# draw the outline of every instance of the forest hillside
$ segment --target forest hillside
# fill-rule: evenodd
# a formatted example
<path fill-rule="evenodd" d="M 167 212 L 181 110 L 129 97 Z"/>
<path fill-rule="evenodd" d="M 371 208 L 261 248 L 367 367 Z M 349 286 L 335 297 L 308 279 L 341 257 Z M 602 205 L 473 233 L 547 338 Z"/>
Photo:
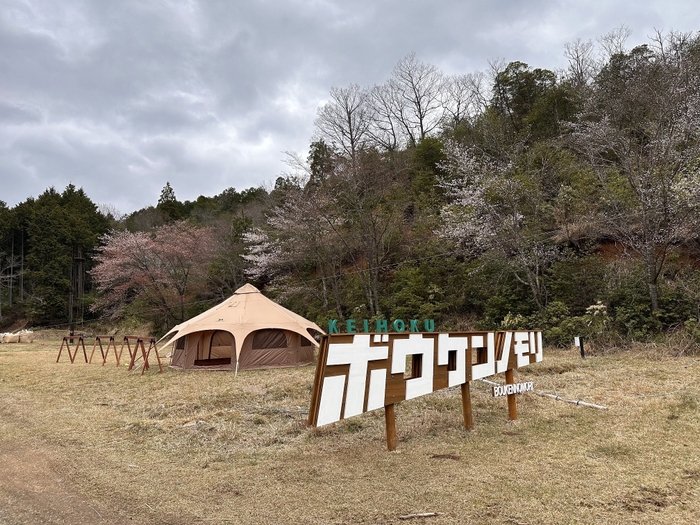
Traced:
<path fill-rule="evenodd" d="M 438 330 L 474 328 L 543 328 L 547 344 L 569 345 L 576 334 L 605 345 L 678 334 L 688 338 L 700 337 L 699 217 L 700 213 L 700 41 L 696 34 L 659 33 L 645 45 L 626 50 L 623 31 L 604 35 L 597 43 L 576 41 L 565 48 L 569 69 L 555 72 L 519 62 L 493 63 L 489 71 L 450 75 L 410 54 L 396 64 L 382 85 L 332 87 L 328 102 L 319 108 L 307 155 L 289 155 L 287 169 L 270 188 L 225 189 L 218 195 L 181 202 L 168 182 L 156 204 L 123 216 L 95 204 L 83 190 L 70 185 L 60 192 L 52 188 L 11 208 L 0 202 L 0 328 L 17 325 L 75 328 L 94 322 L 150 324 L 155 335 L 223 300 L 248 281 L 273 299 L 324 327 L 330 319 L 434 319 Z"/>

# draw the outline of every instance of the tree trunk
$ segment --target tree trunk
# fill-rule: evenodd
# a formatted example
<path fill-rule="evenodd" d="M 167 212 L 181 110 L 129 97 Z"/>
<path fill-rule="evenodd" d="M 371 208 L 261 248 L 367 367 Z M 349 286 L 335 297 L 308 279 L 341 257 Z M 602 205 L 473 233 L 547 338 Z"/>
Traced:
<path fill-rule="evenodd" d="M 658 291 L 656 283 L 649 282 L 648 287 L 649 287 L 649 291 L 651 303 L 651 310 L 652 314 L 658 312 L 659 308 Z"/>
<path fill-rule="evenodd" d="M 375 300 L 374 306 L 375 314 L 379 314 L 380 310 L 379 299 L 379 278 L 378 273 L 379 275 L 379 269 L 374 269 L 372 273 L 372 283 L 374 302 Z"/>
<path fill-rule="evenodd" d="M 322 300 L 324 311 L 328 311 L 328 295 L 326 283 L 326 278 L 322 276 L 321 278 L 322 288 Z"/>
<path fill-rule="evenodd" d="M 335 302 L 336 311 L 339 317 L 342 318 L 343 312 L 340 286 L 341 286 L 340 278 L 338 274 L 335 274 L 332 278 L 331 285 L 332 283 L 332 289 Z"/>
<path fill-rule="evenodd" d="M 655 246 L 651 246 L 646 249 L 644 260 L 647 276 L 647 283 L 649 291 L 649 295 L 651 304 L 651 313 L 653 314 L 659 311 L 658 289 L 657 285 L 658 275 L 656 264 L 655 251 Z"/>
<path fill-rule="evenodd" d="M 373 297 L 373 292 L 371 284 L 371 278 L 368 274 L 368 278 L 365 280 L 363 277 L 367 300 L 367 305 L 370 310 L 370 315 L 373 316 L 378 313 L 375 308 L 375 305 Z"/>

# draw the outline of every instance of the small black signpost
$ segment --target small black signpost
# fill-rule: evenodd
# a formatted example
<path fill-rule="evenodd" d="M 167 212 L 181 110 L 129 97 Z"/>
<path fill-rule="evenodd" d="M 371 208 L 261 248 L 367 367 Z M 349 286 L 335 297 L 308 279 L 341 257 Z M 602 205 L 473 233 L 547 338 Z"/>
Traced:
<path fill-rule="evenodd" d="M 583 337 L 579 336 L 578 336 L 574 338 L 575 346 L 578 346 L 580 350 L 580 355 L 582 359 L 585 359 L 584 342 Z"/>

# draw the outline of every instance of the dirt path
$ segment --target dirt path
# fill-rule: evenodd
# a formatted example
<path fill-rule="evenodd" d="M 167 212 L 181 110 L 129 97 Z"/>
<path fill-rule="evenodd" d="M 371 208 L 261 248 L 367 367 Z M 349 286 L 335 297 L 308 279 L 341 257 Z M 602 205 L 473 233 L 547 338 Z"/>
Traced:
<path fill-rule="evenodd" d="M 111 510 L 86 501 L 78 487 L 73 486 L 69 479 L 69 468 L 46 453 L 38 450 L 29 445 L 0 441 L 0 525 L 29 524 L 66 524 L 77 525 L 101 523 L 134 523 L 115 514 Z"/>

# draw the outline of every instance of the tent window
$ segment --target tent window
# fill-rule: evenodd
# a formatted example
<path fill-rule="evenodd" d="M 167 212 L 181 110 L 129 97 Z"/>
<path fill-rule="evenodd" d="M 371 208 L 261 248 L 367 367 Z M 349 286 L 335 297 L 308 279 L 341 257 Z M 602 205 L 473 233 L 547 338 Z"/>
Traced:
<path fill-rule="evenodd" d="M 179 337 L 181 338 L 177 339 L 175 349 L 178 350 L 184 350 L 185 348 L 185 343 L 186 337 Z"/>
<path fill-rule="evenodd" d="M 283 330 L 269 329 L 261 330 L 255 332 L 252 345 L 252 349 L 286 348 L 288 346 L 286 334 Z"/>
<path fill-rule="evenodd" d="M 312 344 L 309 340 L 304 337 L 300 337 L 301 342 L 300 345 L 301 346 L 303 347 L 308 346 L 312 346 Z"/>

